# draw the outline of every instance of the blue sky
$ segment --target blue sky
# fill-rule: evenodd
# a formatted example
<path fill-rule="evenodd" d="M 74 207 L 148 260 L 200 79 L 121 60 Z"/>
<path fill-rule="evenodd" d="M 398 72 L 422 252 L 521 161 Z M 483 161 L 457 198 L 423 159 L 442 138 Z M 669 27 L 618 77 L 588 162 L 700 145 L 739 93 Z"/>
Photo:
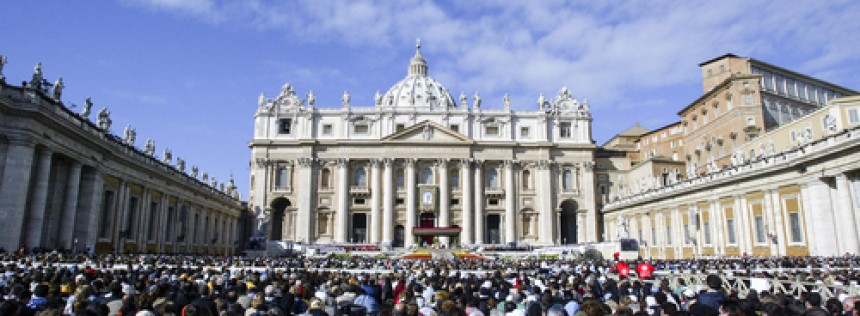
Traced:
<path fill-rule="evenodd" d="M 431 75 L 455 94 L 481 92 L 485 107 L 501 107 L 503 94 L 510 93 L 514 109 L 535 109 L 540 92 L 553 96 L 562 86 L 568 87 L 575 98 L 589 100 L 594 118 L 593 133 L 598 144 L 637 122 L 648 128 L 656 128 L 677 120 L 676 112 L 702 94 L 698 63 L 729 52 L 761 60 L 858 90 L 860 81 L 860 2 L 854 1 L 400 1 L 130 0 L 112 1 L 8 1 L 0 5 L 0 53 L 9 59 L 3 73 L 13 84 L 30 78 L 34 64 L 42 61 L 45 77 L 52 81 L 62 75 L 66 85 L 63 101 L 79 105 L 89 96 L 94 102 L 93 112 L 107 106 L 112 114 L 113 132 L 119 135 L 128 123 L 136 128 L 138 147 L 149 137 L 155 140 L 158 155 L 165 148 L 223 182 L 233 173 L 243 197 L 247 196 L 250 153 L 246 143 L 252 138 L 254 112 L 261 92 L 272 98 L 284 82 L 290 82 L 301 96 L 313 89 L 319 106 L 339 106 L 343 90 L 350 91 L 353 106 L 370 105 L 377 90 L 383 92 L 404 76 L 417 37 L 422 39 L 422 53 L 428 60 Z"/>

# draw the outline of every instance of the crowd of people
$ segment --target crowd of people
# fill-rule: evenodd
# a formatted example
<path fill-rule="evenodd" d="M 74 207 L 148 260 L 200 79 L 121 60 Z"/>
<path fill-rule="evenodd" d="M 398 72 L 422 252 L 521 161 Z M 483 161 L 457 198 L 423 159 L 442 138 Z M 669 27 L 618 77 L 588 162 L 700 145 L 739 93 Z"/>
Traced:
<path fill-rule="evenodd" d="M 860 257 L 732 258 L 686 260 L 642 260 L 630 262 L 611 260 L 531 258 L 480 260 L 403 260 L 379 256 L 274 258 L 258 258 L 163 255 L 107 255 L 93 256 L 52 253 L 34 254 L 0 254 L 0 295 L 0 315 L 254 315 L 569 315 L 858 315 L 857 282 L 860 278 Z M 819 293 L 812 288 L 792 294 L 777 289 L 740 291 L 740 287 L 727 285 L 744 277 L 759 277 L 777 280 L 818 282 L 833 286 L 833 292 Z M 685 276 L 705 275 L 703 284 L 687 284 Z"/>

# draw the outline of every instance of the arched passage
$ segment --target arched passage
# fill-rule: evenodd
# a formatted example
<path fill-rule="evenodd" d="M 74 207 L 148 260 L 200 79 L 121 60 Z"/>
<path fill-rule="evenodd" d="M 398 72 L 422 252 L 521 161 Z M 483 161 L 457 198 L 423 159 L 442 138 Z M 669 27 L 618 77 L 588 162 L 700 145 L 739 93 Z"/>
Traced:
<path fill-rule="evenodd" d="M 279 241 L 283 239 L 283 226 L 286 208 L 290 207 L 291 203 L 287 198 L 280 197 L 273 200 L 270 206 L 272 211 L 270 215 L 270 224 L 269 238 L 270 240 Z"/>
<path fill-rule="evenodd" d="M 578 204 L 573 200 L 564 200 L 561 205 L 560 228 L 560 233 L 561 243 L 566 244 L 573 244 L 577 243 L 577 212 Z"/>

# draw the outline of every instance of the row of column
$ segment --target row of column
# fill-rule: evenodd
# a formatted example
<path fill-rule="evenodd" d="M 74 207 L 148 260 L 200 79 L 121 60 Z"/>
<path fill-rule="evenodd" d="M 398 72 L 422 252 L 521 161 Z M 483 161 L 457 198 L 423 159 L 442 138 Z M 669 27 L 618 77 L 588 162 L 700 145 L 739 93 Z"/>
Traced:
<path fill-rule="evenodd" d="M 144 189 L 137 203 L 133 229 L 128 233 L 130 188 L 127 181 L 121 179 L 115 201 L 104 201 L 104 176 L 96 167 L 84 166 L 78 160 L 58 158 L 50 148 L 40 147 L 29 141 L 11 139 L 7 146 L 0 184 L 0 219 L 8 225 L 0 234 L 0 246 L 9 251 L 22 247 L 52 249 L 94 250 L 103 226 L 109 230 L 102 242 L 112 242 L 117 251 L 121 251 L 123 243 L 134 242 L 139 245 L 146 245 L 151 239 L 146 236 L 150 233 L 155 234 L 159 251 L 163 250 L 165 229 L 174 223 L 167 216 L 168 195 L 162 194 L 159 202 L 153 195 L 154 190 Z M 238 218 L 213 212 L 210 216 L 210 231 L 218 233 L 217 246 L 230 246 L 235 238 Z M 150 205 L 153 200 L 159 204 L 157 226 L 149 231 Z M 197 240 L 200 245 L 210 245 L 212 240 Z M 103 217 L 106 210 L 114 213 Z M 106 219 L 110 219 L 111 223 L 99 223 Z M 104 203 L 112 203 L 111 207 L 106 208 Z M 211 236 L 203 232 L 204 239 Z"/>
<path fill-rule="evenodd" d="M 395 159 L 371 159 L 370 185 L 371 203 L 370 211 L 369 242 L 376 243 L 390 244 L 394 241 L 395 211 L 394 200 L 397 194 L 394 177 Z M 462 244 L 484 244 L 485 221 L 484 216 L 484 170 L 482 161 L 460 160 L 460 173 L 462 196 L 462 231 L 459 238 Z M 350 171 L 348 159 L 340 159 L 336 161 L 338 182 L 336 186 L 336 214 L 334 242 L 343 243 L 349 240 Z M 539 169 L 538 194 L 535 207 L 540 209 L 541 227 L 538 238 L 541 243 L 549 244 L 553 242 L 554 230 L 554 219 L 551 194 L 552 189 L 551 162 L 543 161 L 538 164 Z M 505 242 L 517 242 L 518 197 L 514 169 L 515 161 L 503 161 L 504 175 L 504 198 L 505 213 L 503 226 Z M 412 228 L 417 226 L 417 180 L 416 165 L 419 159 L 405 159 L 406 217 L 404 240 L 405 245 L 414 244 L 415 240 L 412 234 Z M 436 172 L 440 175 L 438 183 L 439 209 L 437 226 L 446 227 L 451 225 L 450 191 L 448 159 L 437 159 L 436 164 Z M 447 238 L 441 238 L 442 243 L 448 242 Z M 306 209 L 299 208 L 300 214 Z"/>

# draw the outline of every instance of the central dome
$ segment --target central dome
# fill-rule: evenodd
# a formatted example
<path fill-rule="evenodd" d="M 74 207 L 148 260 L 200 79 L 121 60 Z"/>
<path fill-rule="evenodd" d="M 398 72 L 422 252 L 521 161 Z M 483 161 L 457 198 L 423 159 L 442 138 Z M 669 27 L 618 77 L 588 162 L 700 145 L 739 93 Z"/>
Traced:
<path fill-rule="evenodd" d="M 420 42 L 416 46 L 416 52 L 410 62 L 406 77 L 391 87 L 385 94 L 381 100 L 381 106 L 396 107 L 445 108 L 452 108 L 456 107 L 454 100 L 448 90 L 428 75 L 428 68 L 427 63 L 420 52 Z"/>

